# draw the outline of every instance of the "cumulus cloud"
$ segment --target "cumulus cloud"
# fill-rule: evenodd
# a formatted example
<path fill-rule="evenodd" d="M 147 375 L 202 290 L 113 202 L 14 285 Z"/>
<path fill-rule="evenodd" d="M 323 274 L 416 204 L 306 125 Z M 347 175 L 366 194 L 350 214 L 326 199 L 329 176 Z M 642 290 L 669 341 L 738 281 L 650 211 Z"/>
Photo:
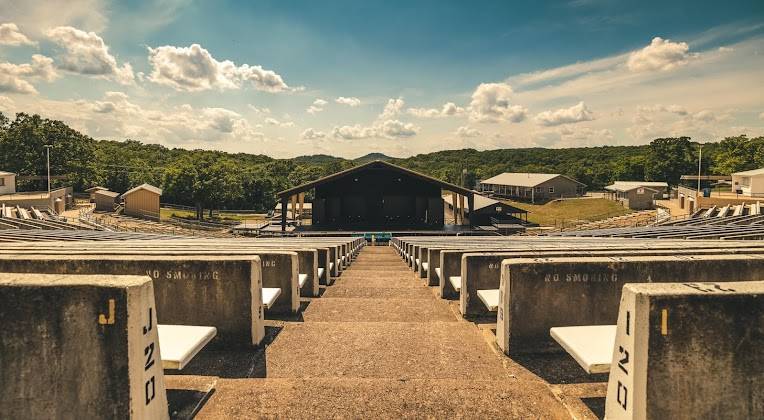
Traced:
<path fill-rule="evenodd" d="M 0 25 L 0 45 L 18 46 L 25 45 L 36 45 L 36 43 L 31 40 L 24 34 L 19 30 L 18 26 L 14 23 L 4 23 Z"/>
<path fill-rule="evenodd" d="M 470 105 L 470 120 L 478 122 L 490 122 L 490 123 L 503 121 L 520 122 L 526 118 L 527 113 L 527 109 L 518 105 L 511 105 L 510 98 L 513 92 L 511 87 L 505 83 L 481 83 L 472 94 L 472 99 Z"/>
<path fill-rule="evenodd" d="M 55 80 L 58 76 L 53 64 L 53 60 L 43 55 L 36 54 L 32 56 L 31 63 L 18 64 L 8 63 L 0 63 L 0 92 L 4 92 L 26 94 L 33 94 L 38 92 L 32 84 L 28 80 L 40 80 L 49 82 Z"/>
<path fill-rule="evenodd" d="M 248 104 L 247 107 L 255 113 L 258 114 L 270 114 L 271 110 L 267 107 L 263 107 L 261 108 L 251 104 Z"/>
<path fill-rule="evenodd" d="M 382 138 L 395 139 L 413 137 L 420 131 L 419 127 L 411 123 L 407 123 L 396 120 L 383 120 L 371 126 L 351 125 L 334 127 L 332 131 L 332 137 L 350 140 L 355 139 Z"/>
<path fill-rule="evenodd" d="M 133 82 L 134 76 L 130 63 L 125 63 L 120 67 L 117 63 L 116 58 L 109 53 L 109 48 L 100 36 L 93 32 L 86 32 L 70 26 L 60 26 L 47 31 L 46 35 L 55 43 L 66 50 L 66 53 L 60 56 L 57 64 L 59 68 L 74 73 L 99 77 L 110 79 L 122 84 L 129 84 Z"/>
<path fill-rule="evenodd" d="M 355 97 L 343 97 L 341 96 L 335 99 L 335 103 L 346 105 L 351 107 L 355 107 L 360 105 L 361 103 L 360 99 L 359 99 Z"/>
<path fill-rule="evenodd" d="M 401 98 L 395 99 L 389 99 L 382 112 L 379 117 L 381 119 L 389 119 L 395 117 L 401 113 L 405 105 L 405 101 Z"/>
<path fill-rule="evenodd" d="M 230 60 L 218 61 L 205 49 L 198 44 L 193 44 L 188 47 L 162 46 L 155 48 L 149 48 L 149 61 L 153 69 L 149 77 L 152 82 L 172 87 L 182 91 L 198 91 L 214 89 L 222 90 L 229 89 L 240 89 L 245 83 L 249 83 L 258 90 L 270 92 L 279 92 L 296 90 L 289 87 L 279 74 L 271 70 L 267 70 L 258 65 L 243 64 L 238 66 Z"/>
<path fill-rule="evenodd" d="M 636 72 L 653 71 L 662 71 L 671 70 L 686 63 L 693 55 L 688 52 L 689 50 L 688 44 L 684 42 L 673 42 L 669 40 L 665 40 L 659 37 L 655 37 L 649 45 L 640 50 L 632 52 L 629 56 L 626 64 L 629 70 Z"/>
<path fill-rule="evenodd" d="M 13 22 L 22 28 L 28 33 L 35 36 L 42 35 L 44 31 L 50 28 L 61 26 L 72 26 L 82 28 L 91 31 L 99 32 L 105 29 L 108 21 L 107 17 L 109 4 L 102 0 L 47 0 L 43 2 L 38 1 L 0 0 L 0 14 L 5 22 Z"/>
<path fill-rule="evenodd" d="M 294 126 L 294 122 L 290 121 L 283 121 L 283 122 L 271 117 L 265 119 L 265 123 L 269 125 L 283 127 L 290 127 Z"/>
<path fill-rule="evenodd" d="M 314 114 L 320 112 L 324 110 L 324 106 L 328 104 L 329 103 L 325 100 L 319 98 L 314 101 L 311 106 L 308 107 L 306 111 L 311 114 Z"/>
<path fill-rule="evenodd" d="M 301 138 L 307 140 L 311 140 L 322 139 L 326 137 L 326 133 L 325 133 L 321 131 L 315 130 L 312 128 L 308 128 L 301 133 Z"/>
<path fill-rule="evenodd" d="M 537 124 L 545 126 L 555 126 L 564 124 L 568 124 L 594 120 L 595 119 L 593 114 L 587 107 L 584 102 L 579 102 L 577 105 L 567 108 L 545 111 L 538 114 L 535 118 Z"/>
<path fill-rule="evenodd" d="M 456 135 L 463 138 L 471 138 L 480 136 L 482 133 L 478 130 L 474 128 L 472 128 L 468 126 L 460 126 L 456 131 Z"/>
<path fill-rule="evenodd" d="M 465 111 L 464 108 L 458 106 L 452 102 L 446 102 L 441 109 L 435 108 L 410 108 L 406 111 L 412 115 L 421 118 L 442 118 L 452 116 L 462 115 Z"/>
<path fill-rule="evenodd" d="M 677 105 L 665 105 L 657 104 L 659 105 L 647 106 L 642 106 L 638 107 L 638 112 L 642 113 L 649 112 L 655 113 L 656 112 L 665 112 L 672 113 L 677 115 L 684 116 L 688 114 L 688 111 L 683 106 Z"/>

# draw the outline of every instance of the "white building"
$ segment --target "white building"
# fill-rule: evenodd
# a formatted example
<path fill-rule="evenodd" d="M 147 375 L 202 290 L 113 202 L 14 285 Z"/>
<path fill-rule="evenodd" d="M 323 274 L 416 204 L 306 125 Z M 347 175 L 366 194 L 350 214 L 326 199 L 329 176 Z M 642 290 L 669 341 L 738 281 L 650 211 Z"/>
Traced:
<path fill-rule="evenodd" d="M 734 173 L 732 175 L 732 191 L 743 195 L 757 197 L 764 196 L 764 168 Z"/>
<path fill-rule="evenodd" d="M 0 171 L 0 195 L 5 194 L 12 194 L 16 192 L 15 182 L 16 174 L 10 172 Z"/>

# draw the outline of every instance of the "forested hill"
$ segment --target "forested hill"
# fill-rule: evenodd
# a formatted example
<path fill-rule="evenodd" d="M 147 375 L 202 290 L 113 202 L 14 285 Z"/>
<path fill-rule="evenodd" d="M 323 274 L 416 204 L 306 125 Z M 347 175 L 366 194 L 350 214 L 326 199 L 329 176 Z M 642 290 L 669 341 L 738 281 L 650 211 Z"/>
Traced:
<path fill-rule="evenodd" d="M 382 159 L 453 183 L 473 186 L 476 180 L 484 179 L 502 172 L 546 172 L 566 174 L 588 185 L 590 190 L 599 189 L 617 179 L 665 180 L 676 185 L 681 174 L 697 172 L 697 144 L 685 137 L 654 140 L 650 145 L 559 149 L 510 149 L 479 151 L 471 149 L 442 151 L 400 159 L 374 153 L 352 160 L 323 155 L 305 156 L 292 159 L 275 159 L 264 155 L 170 148 L 133 140 L 115 141 L 95 140 L 72 129 L 62 122 L 46 119 L 36 115 L 19 114 L 12 121 L 0 113 L 0 169 L 24 175 L 46 175 L 44 145 L 51 145 L 51 173 L 68 176 L 66 180 L 54 181 L 54 185 L 72 185 L 77 192 L 96 184 L 121 192 L 145 182 L 163 187 L 163 202 L 215 208 L 269 210 L 275 205 L 275 192 L 375 159 Z M 752 138 L 741 136 L 703 145 L 703 173 L 728 174 L 735 171 L 764 167 L 764 137 Z M 44 189 L 43 182 L 19 182 L 19 190 Z"/>

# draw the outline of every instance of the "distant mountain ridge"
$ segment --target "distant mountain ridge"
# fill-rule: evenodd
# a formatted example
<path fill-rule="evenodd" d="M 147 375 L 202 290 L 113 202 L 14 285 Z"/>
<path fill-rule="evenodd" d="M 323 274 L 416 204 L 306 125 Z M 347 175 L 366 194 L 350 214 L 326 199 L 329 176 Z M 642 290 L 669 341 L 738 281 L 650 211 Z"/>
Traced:
<path fill-rule="evenodd" d="M 358 163 L 366 163 L 372 161 L 378 160 L 385 161 L 390 161 L 396 159 L 386 155 L 382 153 L 373 152 L 358 158 L 354 159 L 353 158 L 353 162 Z"/>

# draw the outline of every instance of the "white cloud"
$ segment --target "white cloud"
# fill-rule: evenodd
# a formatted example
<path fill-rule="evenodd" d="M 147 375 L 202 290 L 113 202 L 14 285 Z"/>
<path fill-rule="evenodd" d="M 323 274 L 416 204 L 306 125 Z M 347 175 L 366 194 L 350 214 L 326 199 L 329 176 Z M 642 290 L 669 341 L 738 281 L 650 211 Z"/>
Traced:
<path fill-rule="evenodd" d="M 433 108 L 410 108 L 406 111 L 410 114 L 420 118 L 441 118 L 460 115 L 464 114 L 464 108 L 458 106 L 452 102 L 446 102 L 441 109 Z"/>
<path fill-rule="evenodd" d="M 341 96 L 335 99 L 335 103 L 346 105 L 351 107 L 355 107 L 360 105 L 361 103 L 360 99 L 359 99 L 355 97 L 343 97 Z"/>
<path fill-rule="evenodd" d="M 349 140 L 354 139 L 363 139 L 375 137 L 377 136 L 377 132 L 375 128 L 371 127 L 364 127 L 357 124 L 352 126 L 347 125 L 345 126 L 334 127 L 332 131 L 332 136 L 336 138 L 340 138 Z"/>
<path fill-rule="evenodd" d="M 714 112 L 710 110 L 702 110 L 692 115 L 693 119 L 703 122 L 713 122 L 717 120 L 718 119 Z"/>
<path fill-rule="evenodd" d="M 23 45 L 36 45 L 36 43 L 31 40 L 25 35 L 21 33 L 18 27 L 15 23 L 4 23 L 0 25 L 0 45 L 20 46 Z"/>
<path fill-rule="evenodd" d="M 456 135 L 463 138 L 471 138 L 481 136 L 482 133 L 478 130 L 474 128 L 472 128 L 468 126 L 462 126 L 457 128 Z"/>
<path fill-rule="evenodd" d="M 642 106 L 638 107 L 638 112 L 665 112 L 672 113 L 677 115 L 684 116 L 688 114 L 688 111 L 683 106 L 677 105 L 668 105 L 668 106 L 657 104 L 659 105 L 647 106 Z"/>
<path fill-rule="evenodd" d="M 383 112 L 379 115 L 379 119 L 389 119 L 399 115 L 402 111 L 405 105 L 405 101 L 400 97 L 396 99 L 389 99 L 383 110 Z"/>
<path fill-rule="evenodd" d="M 35 80 L 40 80 L 49 82 L 55 80 L 58 76 L 53 65 L 53 60 L 43 55 L 36 54 L 32 56 L 32 63 L 19 64 L 7 63 L 0 63 L 0 92 L 4 92 L 26 94 L 33 94 L 38 92 L 28 79 Z"/>
<path fill-rule="evenodd" d="M 282 127 L 292 127 L 295 125 L 294 122 L 290 121 L 283 121 L 283 122 L 271 117 L 265 119 L 265 123 L 269 125 L 277 126 Z"/>
<path fill-rule="evenodd" d="M 318 98 L 313 102 L 311 106 L 308 107 L 306 111 L 311 114 L 315 114 L 316 113 L 321 112 L 324 110 L 324 106 L 328 104 L 329 103 L 325 100 Z"/>
<path fill-rule="evenodd" d="M 249 104 L 246 106 L 256 114 L 268 114 L 272 113 L 270 109 L 266 107 L 260 108 L 255 106 L 251 104 Z"/>
<path fill-rule="evenodd" d="M 38 1 L 0 0 L 0 13 L 4 21 L 15 23 L 27 33 L 40 37 L 46 29 L 61 26 L 73 26 L 89 31 L 102 32 L 106 27 L 108 22 L 107 15 L 108 2 L 101 0 L 54 0 Z"/>
<path fill-rule="evenodd" d="M 510 98 L 513 92 L 511 87 L 505 83 L 481 83 L 472 94 L 472 99 L 470 105 L 470 120 L 478 122 L 497 122 L 501 121 L 522 122 L 526 117 L 527 113 L 527 109 L 518 105 L 511 105 Z"/>
<path fill-rule="evenodd" d="M 109 48 L 100 36 L 93 32 L 87 32 L 68 26 L 62 26 L 47 31 L 46 35 L 54 42 L 66 50 L 65 54 L 59 57 L 57 67 L 74 73 L 99 77 L 110 79 L 122 84 L 129 84 L 133 82 L 134 76 L 132 68 L 128 62 L 119 67 L 115 58 L 109 52 Z"/>
<path fill-rule="evenodd" d="M 416 135 L 420 129 L 420 128 L 411 123 L 406 123 L 396 120 L 388 120 L 383 122 L 382 122 L 378 129 L 381 136 L 389 138 L 397 138 L 410 137 Z"/>
<path fill-rule="evenodd" d="M 149 77 L 152 82 L 169 86 L 182 91 L 198 91 L 214 89 L 240 89 L 245 82 L 249 82 L 258 90 L 272 92 L 279 92 L 296 90 L 289 87 L 284 81 L 280 75 L 271 70 L 265 70 L 261 66 L 245 64 L 238 66 L 230 60 L 220 61 L 216 60 L 209 52 L 198 44 L 193 44 L 188 47 L 162 46 L 155 48 L 149 48 L 149 61 L 153 69 Z"/>
<path fill-rule="evenodd" d="M 407 123 L 396 120 L 385 120 L 376 123 L 371 126 L 352 125 L 334 127 L 332 131 L 332 136 L 336 138 L 349 139 L 356 139 L 379 138 L 395 139 L 411 137 L 417 135 L 421 128 L 411 123 Z"/>
<path fill-rule="evenodd" d="M 555 126 L 564 124 L 568 124 L 594 120 L 595 119 L 593 114 L 587 107 L 584 102 L 579 102 L 579 103 L 569 108 L 545 111 L 538 114 L 535 118 L 537 124 L 545 126 Z"/>
<path fill-rule="evenodd" d="M 301 133 L 301 138 L 307 140 L 311 140 L 322 139 L 326 137 L 326 133 L 325 133 L 321 131 L 315 130 L 312 128 L 308 128 Z"/>
<path fill-rule="evenodd" d="M 629 56 L 626 64 L 629 70 L 636 72 L 651 71 L 662 71 L 671 70 L 686 63 L 694 55 L 688 54 L 689 48 L 686 42 L 673 42 L 669 40 L 665 40 L 659 37 L 655 37 L 649 45 L 640 50 L 632 52 Z"/>

